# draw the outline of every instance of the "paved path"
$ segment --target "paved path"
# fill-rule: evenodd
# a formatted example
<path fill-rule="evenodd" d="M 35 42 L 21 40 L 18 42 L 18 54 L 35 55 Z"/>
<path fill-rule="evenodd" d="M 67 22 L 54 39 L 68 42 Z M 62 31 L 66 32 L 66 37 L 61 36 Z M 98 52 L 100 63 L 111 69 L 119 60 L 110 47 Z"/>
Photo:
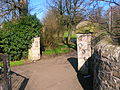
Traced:
<path fill-rule="evenodd" d="M 70 58 L 76 58 L 77 56 L 76 52 L 73 52 L 68 54 L 52 57 L 54 56 L 45 58 L 43 57 L 40 61 L 33 63 L 29 64 L 15 67 L 12 68 L 12 71 L 18 74 L 19 75 L 20 75 L 24 78 L 24 82 L 20 85 L 22 85 L 22 88 L 18 89 L 25 90 L 83 90 L 83 89 L 78 80 L 76 71 L 75 70 L 72 66 L 69 61 Z"/>

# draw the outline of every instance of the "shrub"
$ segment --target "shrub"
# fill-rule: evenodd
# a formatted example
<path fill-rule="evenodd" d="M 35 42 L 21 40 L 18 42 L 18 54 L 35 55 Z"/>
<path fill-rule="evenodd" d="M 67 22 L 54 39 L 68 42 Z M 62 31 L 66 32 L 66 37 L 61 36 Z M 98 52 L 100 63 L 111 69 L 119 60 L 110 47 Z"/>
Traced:
<path fill-rule="evenodd" d="M 76 29 L 76 33 L 91 33 L 96 32 L 99 27 L 97 23 L 93 23 L 89 21 L 83 21 L 79 23 L 76 27 L 77 31 Z"/>
<path fill-rule="evenodd" d="M 0 50 L 1 50 L 0 52 L 5 53 L 7 53 L 11 58 L 11 60 L 19 60 L 23 58 L 26 58 L 28 54 L 28 49 L 29 49 L 31 44 L 31 40 L 33 37 L 40 36 L 40 32 L 42 27 L 42 25 L 38 19 L 37 20 L 36 16 L 28 15 L 29 16 L 25 16 L 15 21 L 11 21 L 4 23 L 3 27 L 4 28 L 0 29 Z"/>

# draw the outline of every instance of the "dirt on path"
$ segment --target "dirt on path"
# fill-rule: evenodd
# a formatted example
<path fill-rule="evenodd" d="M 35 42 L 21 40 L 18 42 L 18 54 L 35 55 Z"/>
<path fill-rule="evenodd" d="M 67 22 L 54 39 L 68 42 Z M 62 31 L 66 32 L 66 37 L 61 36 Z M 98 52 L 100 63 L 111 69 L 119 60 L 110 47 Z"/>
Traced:
<path fill-rule="evenodd" d="M 22 81 L 21 86 L 19 89 L 20 90 L 83 90 L 82 86 L 81 85 L 78 80 L 76 71 L 75 70 L 72 66 L 69 61 L 69 58 L 75 58 L 77 57 L 77 53 L 75 52 L 73 52 L 71 53 L 58 56 L 53 56 L 46 58 L 44 57 L 39 61 L 32 63 L 20 66 L 12 67 L 12 71 L 18 75 L 22 76 L 24 79 L 24 81 Z"/>

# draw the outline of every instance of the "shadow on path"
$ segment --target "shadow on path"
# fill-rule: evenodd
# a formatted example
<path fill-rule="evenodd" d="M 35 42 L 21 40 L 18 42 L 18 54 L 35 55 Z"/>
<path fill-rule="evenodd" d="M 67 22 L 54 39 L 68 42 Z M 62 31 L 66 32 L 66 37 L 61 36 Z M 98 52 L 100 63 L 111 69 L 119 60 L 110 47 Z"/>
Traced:
<path fill-rule="evenodd" d="M 19 74 L 13 71 L 11 71 L 11 76 L 12 86 L 12 90 L 25 90 L 25 88 L 29 80 L 29 78 L 26 78 L 26 77 Z"/>
<path fill-rule="evenodd" d="M 73 67 L 75 70 L 77 74 L 77 79 L 78 77 L 79 82 L 83 88 L 85 90 L 93 90 L 93 79 L 92 75 L 86 75 L 86 76 L 80 73 L 80 69 L 79 72 L 77 68 L 78 68 L 78 59 L 73 57 L 67 59 Z"/>

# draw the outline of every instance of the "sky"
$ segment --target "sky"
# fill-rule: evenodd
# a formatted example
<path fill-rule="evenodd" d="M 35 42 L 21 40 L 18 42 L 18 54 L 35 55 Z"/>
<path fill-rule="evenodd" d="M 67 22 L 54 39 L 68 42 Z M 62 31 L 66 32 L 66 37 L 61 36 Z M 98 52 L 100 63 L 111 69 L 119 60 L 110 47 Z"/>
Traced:
<path fill-rule="evenodd" d="M 36 14 L 38 19 L 40 19 L 42 21 L 43 18 L 47 12 L 48 4 L 48 2 L 46 2 L 50 0 L 31 0 L 30 0 L 29 4 L 30 12 L 32 15 Z M 104 6 L 105 9 L 108 9 L 109 5 L 110 4 L 101 2 L 101 6 Z M 115 0 L 116 2 L 120 2 L 120 0 Z M 113 3 L 112 5 L 114 5 Z"/>
<path fill-rule="evenodd" d="M 30 12 L 32 15 L 36 14 L 37 15 L 37 19 L 38 17 L 41 21 L 42 19 L 45 15 L 45 14 L 47 11 L 47 6 L 48 6 L 46 2 L 46 0 L 30 0 L 29 4 L 29 8 Z"/>

